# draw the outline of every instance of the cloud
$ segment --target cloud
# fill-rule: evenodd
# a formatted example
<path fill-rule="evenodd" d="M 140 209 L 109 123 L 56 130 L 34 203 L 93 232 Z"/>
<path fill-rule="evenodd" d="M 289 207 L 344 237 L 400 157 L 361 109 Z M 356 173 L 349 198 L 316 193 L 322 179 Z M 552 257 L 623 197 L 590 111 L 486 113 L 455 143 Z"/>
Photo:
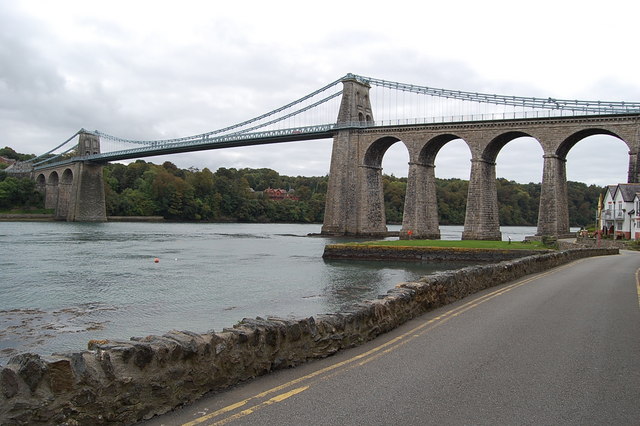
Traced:
<path fill-rule="evenodd" d="M 630 55 L 629 27 L 621 25 L 622 36 L 600 32 L 580 32 L 583 42 L 570 44 L 575 49 L 569 56 L 565 40 L 584 24 L 599 21 L 585 8 L 579 11 L 581 22 L 572 21 L 573 8 L 558 5 L 553 16 L 536 7 L 524 14 L 507 2 L 413 5 L 409 14 L 394 9 L 329 2 L 311 12 L 293 2 L 283 2 L 276 8 L 268 2 L 214 3 L 193 0 L 185 4 L 146 1 L 95 3 L 88 9 L 83 1 L 63 0 L 56 2 L 28 0 L 19 3 L 1 2 L 0 7 L 0 125 L 3 131 L 1 143 L 29 153 L 44 153 L 82 127 L 124 137 L 139 139 L 161 139 L 197 134 L 234 124 L 277 108 L 350 72 L 394 81 L 461 90 L 525 96 L 640 100 L 640 88 L 633 74 L 638 67 L 637 55 Z M 181 167 L 268 167 L 285 174 L 326 175 L 329 171 L 331 140 L 216 150 L 148 159 L 155 162 L 172 161 Z M 568 171 L 578 180 L 598 179 L 601 184 L 611 183 L 613 168 L 626 180 L 628 154 L 587 144 L 587 154 L 579 154 L 580 142 L 569 155 Z M 517 181 L 540 181 L 542 159 L 539 148 L 513 142 L 506 145 L 498 158 L 498 174 Z M 470 166 L 468 150 L 452 143 L 444 147 L 436 160 L 438 176 L 468 178 Z M 383 160 L 384 172 L 406 176 L 407 153 L 393 146 Z M 529 38 L 527 29 L 539 28 L 540 21 L 554 25 L 557 32 L 539 31 Z M 586 51 L 583 44 L 608 51 Z M 619 18 L 628 24 L 632 13 Z M 586 159 L 596 157 L 600 160 L 593 164 Z"/>

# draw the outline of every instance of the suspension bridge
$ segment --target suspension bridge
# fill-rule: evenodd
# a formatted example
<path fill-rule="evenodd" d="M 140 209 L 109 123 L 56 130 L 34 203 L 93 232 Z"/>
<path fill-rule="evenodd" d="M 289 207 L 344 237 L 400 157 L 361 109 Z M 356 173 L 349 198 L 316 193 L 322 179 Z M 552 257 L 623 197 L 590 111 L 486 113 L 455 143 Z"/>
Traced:
<path fill-rule="evenodd" d="M 409 173 L 401 238 L 439 238 L 435 192 L 434 160 L 440 148 L 452 140 L 463 139 L 473 155 L 463 239 L 500 239 L 495 178 L 495 160 L 501 148 L 513 139 L 525 136 L 533 137 L 541 144 L 544 154 L 541 201 L 538 219 L 538 235 L 564 236 L 569 231 L 565 164 L 567 152 L 581 139 L 598 134 L 612 135 L 622 140 L 629 146 L 628 182 L 640 181 L 638 157 L 640 133 L 640 102 L 612 101 L 592 101 L 512 96 L 443 89 L 395 82 L 352 74 L 347 75 L 283 106 L 246 121 L 204 133 L 169 139 L 135 139 L 82 129 L 52 149 L 17 167 L 16 171 L 30 174 L 45 194 L 47 207 L 56 209 L 57 218 L 69 220 L 106 220 L 101 165 L 108 162 L 168 154 L 242 146 L 322 139 L 334 139 L 323 233 L 329 235 L 351 235 L 374 236 L 386 234 L 381 172 L 382 157 L 393 143 L 403 142 L 409 152 Z"/>

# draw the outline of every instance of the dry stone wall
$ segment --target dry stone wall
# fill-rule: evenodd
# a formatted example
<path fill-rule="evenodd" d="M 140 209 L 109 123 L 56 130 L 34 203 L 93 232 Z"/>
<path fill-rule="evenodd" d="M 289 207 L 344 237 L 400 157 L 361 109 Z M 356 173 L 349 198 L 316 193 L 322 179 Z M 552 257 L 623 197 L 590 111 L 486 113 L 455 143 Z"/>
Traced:
<path fill-rule="evenodd" d="M 619 253 L 617 249 L 577 249 L 536 255 L 489 265 L 475 266 L 426 276 L 415 282 L 401 283 L 378 299 L 357 304 L 347 311 L 300 319 L 268 318 L 245 319 L 231 328 L 218 332 L 199 334 L 183 331 L 171 331 L 161 336 L 151 336 L 123 341 L 90 341 L 88 350 L 84 352 L 43 356 L 28 353 L 15 356 L 0 371 L 0 425 L 34 424 L 88 424 L 131 423 L 157 415 L 194 400 L 209 391 L 219 390 L 277 369 L 291 367 L 311 359 L 326 357 L 344 348 L 352 347 L 374 338 L 423 313 L 484 289 L 563 264 L 579 258 Z"/>

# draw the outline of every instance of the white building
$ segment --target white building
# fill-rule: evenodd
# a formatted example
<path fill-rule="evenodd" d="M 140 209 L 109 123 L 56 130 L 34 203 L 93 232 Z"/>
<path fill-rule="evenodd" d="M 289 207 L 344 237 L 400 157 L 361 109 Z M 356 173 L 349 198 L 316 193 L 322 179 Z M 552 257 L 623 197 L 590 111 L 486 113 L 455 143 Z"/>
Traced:
<path fill-rule="evenodd" d="M 634 211 L 632 215 L 635 219 L 634 220 L 634 232 L 632 236 L 633 240 L 640 240 L 640 192 L 636 192 L 633 203 L 634 207 Z"/>
<path fill-rule="evenodd" d="M 609 185 L 605 193 L 600 221 L 600 226 L 604 235 L 615 235 L 615 238 L 634 239 L 640 239 L 640 184 L 636 183 L 623 183 L 616 185 Z"/>

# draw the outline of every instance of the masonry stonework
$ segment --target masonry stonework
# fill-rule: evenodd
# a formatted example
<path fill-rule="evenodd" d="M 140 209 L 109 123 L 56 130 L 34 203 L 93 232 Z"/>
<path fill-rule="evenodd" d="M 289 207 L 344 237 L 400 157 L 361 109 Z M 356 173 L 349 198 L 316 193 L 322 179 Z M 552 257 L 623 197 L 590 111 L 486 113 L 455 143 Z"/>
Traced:
<path fill-rule="evenodd" d="M 413 194 L 413 196 L 405 196 L 405 200 L 403 222 L 400 234 L 400 239 L 440 239 L 437 204 L 431 201 L 436 200 L 435 170 L 435 166 L 432 164 L 410 163 L 407 182 L 406 194 Z"/>
<path fill-rule="evenodd" d="M 103 166 L 98 164 L 93 164 L 85 162 L 80 162 L 77 167 L 77 178 L 72 189 L 72 194 L 69 205 L 70 206 L 66 221 L 101 222 L 106 221 L 106 209 L 103 170 Z"/>
<path fill-rule="evenodd" d="M 435 193 L 435 173 L 433 166 L 438 150 L 453 139 L 463 139 L 471 152 L 471 169 L 463 235 L 464 239 L 499 240 L 501 236 L 499 226 L 495 168 L 498 154 L 505 145 L 516 138 L 528 136 L 537 140 L 543 151 L 543 171 L 537 234 L 563 237 L 569 234 L 568 199 L 566 177 L 566 156 L 573 146 L 586 137 L 600 134 L 618 137 L 629 147 L 629 164 L 628 179 L 630 183 L 640 181 L 640 166 L 638 156 L 640 149 L 640 117 L 636 115 L 565 117 L 437 124 L 426 124 L 379 128 L 355 128 L 342 130 L 335 135 L 323 233 L 335 235 L 367 235 L 378 234 L 386 230 L 383 207 L 380 203 L 380 169 L 384 152 L 393 144 L 399 142 L 405 145 L 409 154 L 408 179 L 401 238 L 438 238 L 437 199 Z M 356 90 L 359 83 L 350 82 L 344 89 L 342 112 L 351 108 L 351 115 L 358 114 L 352 104 L 345 101 L 356 97 L 347 93 Z"/>
<path fill-rule="evenodd" d="M 29 173 L 36 182 L 36 188 L 44 194 L 46 209 L 54 209 L 54 219 L 65 221 L 94 222 L 107 221 L 103 172 L 103 165 L 79 160 L 57 165 L 39 167 Z M 96 154 L 100 152 L 100 141 L 97 136 L 86 133 L 79 134 L 78 152 L 82 155 Z"/>

